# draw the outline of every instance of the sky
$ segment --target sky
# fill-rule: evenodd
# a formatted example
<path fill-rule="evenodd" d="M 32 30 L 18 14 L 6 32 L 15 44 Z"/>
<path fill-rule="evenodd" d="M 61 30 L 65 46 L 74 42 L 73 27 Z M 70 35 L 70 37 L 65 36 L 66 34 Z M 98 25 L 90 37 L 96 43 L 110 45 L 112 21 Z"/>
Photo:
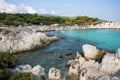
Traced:
<path fill-rule="evenodd" d="M 116 22 L 120 22 L 120 0 L 0 0 L 0 12 L 13 13 L 32 13 L 45 14 L 49 14 L 63 16 L 68 16 L 72 17 L 77 16 L 84 16 L 95 17 L 105 20 Z"/>

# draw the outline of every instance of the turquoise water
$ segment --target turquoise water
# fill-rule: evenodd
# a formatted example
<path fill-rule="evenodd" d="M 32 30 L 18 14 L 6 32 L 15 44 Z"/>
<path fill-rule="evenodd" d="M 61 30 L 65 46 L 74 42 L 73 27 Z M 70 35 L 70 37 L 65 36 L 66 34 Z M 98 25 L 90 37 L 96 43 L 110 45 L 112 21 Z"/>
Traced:
<path fill-rule="evenodd" d="M 111 52 L 115 52 L 120 46 L 120 30 L 118 29 L 89 29 L 87 30 L 70 30 L 62 32 L 57 31 L 47 32 L 45 33 L 48 35 L 55 35 L 59 37 L 60 39 L 63 35 L 65 38 L 66 39 L 61 39 L 58 41 L 51 44 L 44 48 L 22 53 L 16 54 L 18 58 L 18 64 L 30 64 L 32 66 L 36 66 L 38 64 L 45 68 L 45 72 L 49 72 L 48 71 L 51 67 L 55 67 L 60 69 L 62 74 L 63 74 L 67 71 L 66 64 L 68 61 L 69 60 L 74 58 L 75 56 L 75 52 L 78 51 L 82 54 L 82 45 L 85 44 L 89 44 L 94 45 L 98 48 L 101 49 L 105 49 Z M 66 53 L 70 50 L 71 50 L 73 54 L 71 55 L 66 56 Z M 62 55 L 62 58 L 59 58 L 60 55 Z"/>
<path fill-rule="evenodd" d="M 101 49 L 105 49 L 111 51 L 116 51 L 120 46 L 120 30 L 118 29 L 119 30 L 115 29 L 89 29 L 87 30 L 77 30 L 71 31 L 73 30 L 68 31 L 67 30 L 64 34 L 70 37 L 76 38 L 77 37 L 81 39 L 87 40 L 90 41 L 97 43 L 98 44 L 92 44 Z"/>

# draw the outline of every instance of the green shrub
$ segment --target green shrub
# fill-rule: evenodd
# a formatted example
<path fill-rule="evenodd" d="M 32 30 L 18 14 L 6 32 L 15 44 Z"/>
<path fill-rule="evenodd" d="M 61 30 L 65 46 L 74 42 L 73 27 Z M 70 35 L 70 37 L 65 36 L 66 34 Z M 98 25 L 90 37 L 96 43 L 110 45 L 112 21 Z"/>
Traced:
<path fill-rule="evenodd" d="M 10 53 L 0 53 L 0 68 L 2 69 L 7 67 L 11 67 L 11 66 L 15 65 L 15 61 L 16 59 L 14 55 Z"/>
<path fill-rule="evenodd" d="M 17 73 L 12 75 L 11 75 L 9 79 L 10 80 L 32 80 L 31 77 L 31 73 Z"/>
<path fill-rule="evenodd" d="M 4 70 L 0 69 L 0 80 L 7 80 L 8 76 Z"/>

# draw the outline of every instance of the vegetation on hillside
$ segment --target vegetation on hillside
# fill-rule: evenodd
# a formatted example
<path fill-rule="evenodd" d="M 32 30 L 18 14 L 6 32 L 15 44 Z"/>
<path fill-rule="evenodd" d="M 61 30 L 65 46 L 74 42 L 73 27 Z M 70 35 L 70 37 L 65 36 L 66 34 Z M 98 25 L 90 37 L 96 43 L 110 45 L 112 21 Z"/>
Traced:
<path fill-rule="evenodd" d="M 23 25 L 21 26 L 30 25 L 51 25 L 53 24 L 66 25 L 70 26 L 75 25 L 80 25 L 78 26 L 82 25 L 82 26 L 91 24 L 97 21 L 99 19 L 95 18 L 92 18 L 87 16 L 83 16 L 71 17 L 73 18 L 69 17 L 57 16 L 41 16 L 37 14 L 27 14 L 29 13 L 22 14 L 18 13 L 14 14 L 8 13 L 0 13 L 0 25 L 9 25 L 7 26 L 11 25 L 16 26 Z"/>

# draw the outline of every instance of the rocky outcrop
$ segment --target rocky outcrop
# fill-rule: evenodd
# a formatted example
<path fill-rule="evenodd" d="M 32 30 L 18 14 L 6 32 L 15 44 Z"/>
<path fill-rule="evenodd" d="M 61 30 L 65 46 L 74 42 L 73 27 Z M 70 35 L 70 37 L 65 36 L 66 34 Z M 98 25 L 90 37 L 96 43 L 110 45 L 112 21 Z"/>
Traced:
<path fill-rule="evenodd" d="M 33 68 L 29 65 L 19 65 L 13 69 L 7 69 L 7 72 L 11 74 L 22 73 L 31 73 L 31 80 L 47 80 L 46 75 L 44 71 L 44 68 L 39 65 L 33 67 Z"/>
<path fill-rule="evenodd" d="M 29 65 L 18 65 L 14 70 L 22 73 L 23 72 L 31 72 L 32 67 Z"/>
<path fill-rule="evenodd" d="M 77 52 L 76 54 L 76 58 L 77 59 L 68 61 L 67 65 L 69 66 L 69 70 L 66 77 L 65 76 L 65 80 L 74 80 L 72 79 L 77 80 L 112 80 L 117 79 L 115 80 L 120 80 L 120 60 L 116 54 L 118 54 L 119 50 L 118 52 L 119 48 L 116 53 L 112 54 L 113 53 L 107 53 L 103 58 L 101 63 L 99 63 L 94 60 L 88 60 L 88 61 Z M 70 79 L 67 79 L 68 78 Z"/>
<path fill-rule="evenodd" d="M 120 23 L 118 22 L 102 22 L 100 23 L 94 24 L 89 26 L 88 28 L 120 28 Z"/>
<path fill-rule="evenodd" d="M 20 28 L 22 29 L 17 28 L 14 32 L 14 30 L 11 30 L 9 33 L 5 34 L 3 33 L 5 32 L 1 32 L 0 37 L 1 38 L 0 43 L 0 52 L 9 52 L 14 53 L 24 51 L 31 50 L 35 48 L 43 47 L 49 44 L 54 41 L 58 40 L 59 39 L 55 36 L 51 37 L 47 37 L 44 33 L 39 32 L 35 32 L 35 31 L 34 29 L 26 28 L 24 29 Z"/>
<path fill-rule="evenodd" d="M 106 54 L 106 51 L 104 50 L 101 51 L 94 46 L 87 44 L 83 45 L 82 47 L 84 55 L 85 58 L 89 60 L 90 59 L 96 60 L 97 59 L 101 59 L 99 58 L 103 57 L 104 54 Z"/>
<path fill-rule="evenodd" d="M 47 26 L 42 26 L 44 27 L 35 26 L 38 28 L 39 27 L 40 30 L 43 31 L 58 30 L 63 31 L 61 30 L 65 31 L 63 30 L 76 29 L 82 29 L 95 28 L 108 28 L 109 29 L 114 28 L 112 29 L 116 28 L 116 29 L 120 28 L 120 22 L 98 22 L 96 23 L 91 24 L 93 25 L 80 26 L 76 25 L 72 26 L 58 26 L 60 25 L 52 26 L 53 25 Z M 33 26 L 34 28 L 36 27 L 34 26 Z"/>
<path fill-rule="evenodd" d="M 61 78 L 60 70 L 56 68 L 52 68 L 49 70 L 48 77 L 49 80 L 120 80 L 120 58 L 118 56 L 119 52 L 119 48 L 116 53 L 112 54 L 114 53 L 109 53 L 109 52 L 106 54 L 104 56 L 101 63 L 96 62 L 98 61 L 93 60 L 89 59 L 91 60 L 86 60 L 85 57 L 84 57 L 80 54 L 78 53 L 80 52 L 76 52 L 76 58 L 72 60 L 69 60 L 67 64 L 68 68 L 69 68 L 67 73 L 66 74 L 64 78 Z M 44 68 L 39 65 L 36 66 L 32 68 L 30 65 L 20 65 L 18 66 L 10 72 L 18 72 L 22 73 L 25 72 L 29 72 L 33 74 L 33 75 L 37 77 L 35 80 L 46 80 L 47 78 L 45 77 Z"/>
<path fill-rule="evenodd" d="M 61 75 L 59 69 L 55 68 L 51 68 L 49 71 L 48 76 L 49 80 L 61 80 Z"/>
<path fill-rule="evenodd" d="M 100 69 L 102 71 L 104 71 L 108 73 L 115 73 L 120 70 L 120 59 L 118 59 L 115 55 L 115 54 L 108 53 L 103 57 Z"/>
<path fill-rule="evenodd" d="M 32 74 L 39 76 L 40 75 L 44 76 L 45 75 L 44 68 L 39 65 L 36 66 L 31 69 Z"/>

